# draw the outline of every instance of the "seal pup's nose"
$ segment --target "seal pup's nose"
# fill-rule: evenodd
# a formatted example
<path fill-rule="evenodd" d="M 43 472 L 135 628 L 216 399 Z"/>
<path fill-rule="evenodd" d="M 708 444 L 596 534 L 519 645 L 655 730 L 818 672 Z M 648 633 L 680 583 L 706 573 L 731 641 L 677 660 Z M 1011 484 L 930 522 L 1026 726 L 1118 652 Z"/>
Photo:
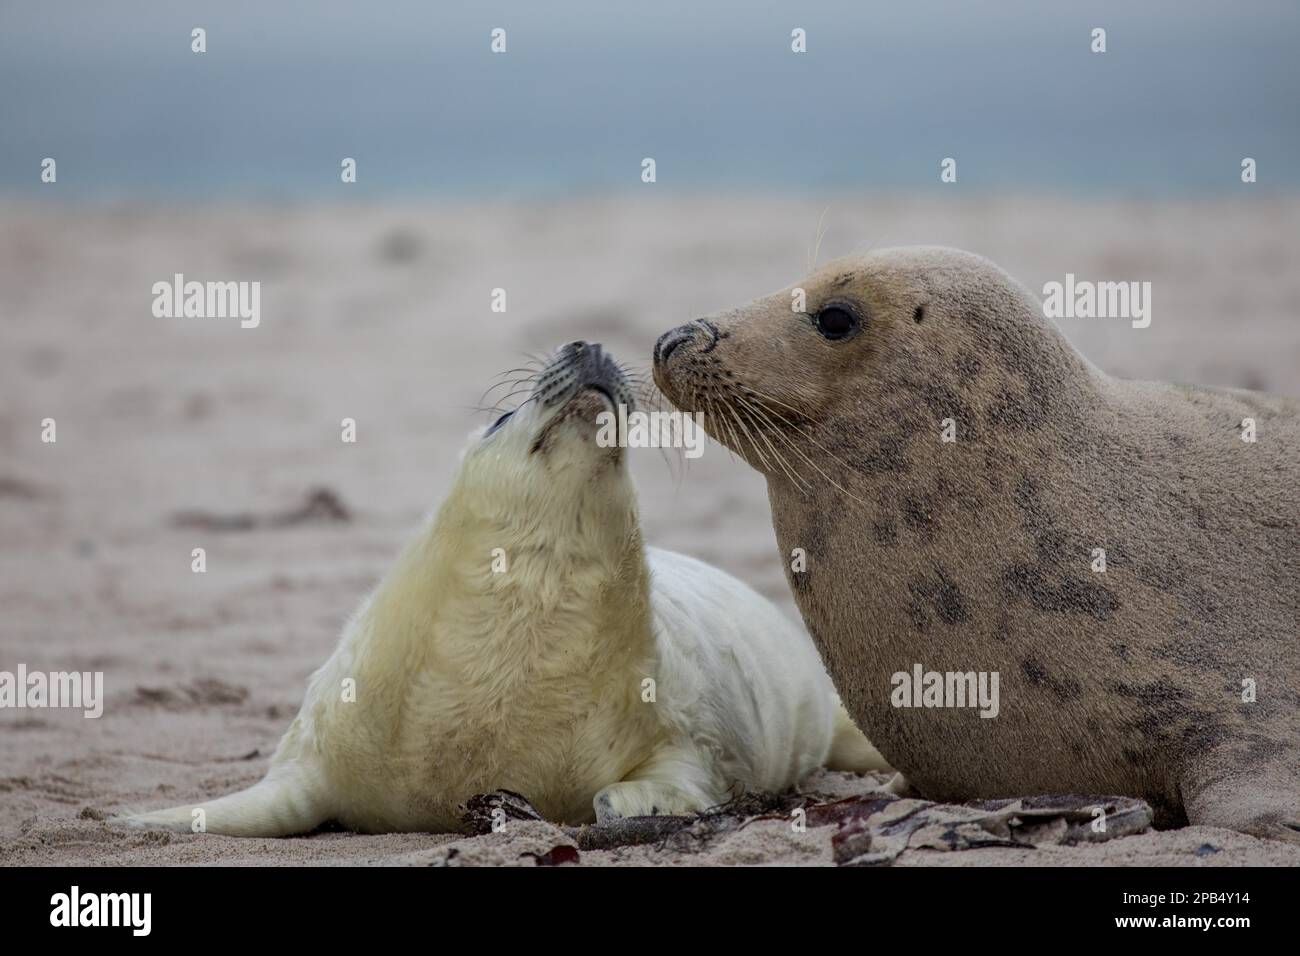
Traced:
<path fill-rule="evenodd" d="M 600 343 L 591 343 L 581 340 L 576 340 L 558 348 L 555 361 L 570 367 L 587 368 L 597 368 L 606 361 L 606 355 Z"/>

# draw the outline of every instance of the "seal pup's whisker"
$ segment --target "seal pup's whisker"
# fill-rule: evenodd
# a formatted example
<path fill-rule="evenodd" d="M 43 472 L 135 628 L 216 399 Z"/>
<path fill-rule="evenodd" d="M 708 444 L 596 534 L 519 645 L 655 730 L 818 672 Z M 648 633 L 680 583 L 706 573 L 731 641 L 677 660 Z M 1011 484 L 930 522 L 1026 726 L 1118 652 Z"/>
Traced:
<path fill-rule="evenodd" d="M 547 355 L 543 353 L 527 352 L 522 351 L 516 354 L 518 354 L 527 359 L 530 364 L 539 369 L 544 368 L 553 361 L 553 356 Z"/>
<path fill-rule="evenodd" d="M 497 399 L 497 404 L 502 404 L 509 401 L 513 396 L 524 394 L 531 394 L 533 387 L 531 386 L 517 388 Z"/>
<path fill-rule="evenodd" d="M 491 414 L 499 415 L 508 412 L 512 414 L 518 411 L 534 401 L 534 397 L 531 396 L 513 407 L 508 407 L 499 403 L 491 407 L 477 406 L 466 409 L 472 414 Z"/>
<path fill-rule="evenodd" d="M 478 400 L 481 405 L 492 391 L 505 385 L 513 386 L 534 381 L 540 376 L 541 370 L 534 362 L 527 365 L 506 370 L 493 377 L 497 380 L 488 386 L 480 396 Z M 520 373 L 526 373 L 521 377 L 506 381 L 507 376 L 516 375 Z"/>
<path fill-rule="evenodd" d="M 514 369 L 497 375 L 497 380 L 488 386 L 488 390 L 499 386 L 504 382 L 535 381 L 540 375 L 540 370 L 536 369 Z M 507 378 L 512 375 L 517 376 L 514 378 Z"/>
<path fill-rule="evenodd" d="M 533 376 L 539 375 L 542 370 L 538 365 L 532 364 L 518 367 L 505 370 L 499 373 L 495 378 L 500 378 L 509 375 L 519 373 L 528 373 Z"/>
<path fill-rule="evenodd" d="M 479 404 L 483 403 L 493 391 L 504 386 L 514 389 L 507 394 L 494 400 L 494 404 L 501 404 L 516 395 L 529 393 L 536 380 L 521 379 L 509 382 L 498 383 L 492 386 L 479 397 Z"/>

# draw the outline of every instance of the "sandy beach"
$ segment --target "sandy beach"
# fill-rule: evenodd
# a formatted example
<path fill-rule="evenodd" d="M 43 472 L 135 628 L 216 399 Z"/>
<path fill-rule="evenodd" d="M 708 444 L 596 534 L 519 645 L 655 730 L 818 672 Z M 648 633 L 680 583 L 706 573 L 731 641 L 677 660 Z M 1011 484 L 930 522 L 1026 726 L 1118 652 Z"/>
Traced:
<path fill-rule="evenodd" d="M 301 701 L 307 676 L 331 652 L 344 622 L 447 488 L 467 433 L 490 418 L 475 406 L 498 374 L 570 339 L 598 340 L 624 361 L 645 369 L 655 337 L 674 324 L 775 290 L 804 273 L 824 214 L 818 261 L 886 245 L 920 243 L 960 246 L 990 257 L 1035 291 L 1064 276 L 1152 282 L 1152 325 L 1142 330 L 1116 320 L 1061 320 L 1062 330 L 1093 363 L 1116 375 L 1300 393 L 1300 200 L 1086 201 L 1036 196 L 972 199 L 845 196 L 831 201 L 681 197 L 467 205 L 195 206 L 0 204 L 0 669 L 103 671 L 104 714 L 96 720 L 68 710 L 0 710 L 0 865 L 197 864 L 530 865 L 573 838 L 550 823 L 521 822 L 488 836 L 324 833 L 275 841 L 110 830 L 104 816 L 220 795 L 255 782 Z M 780 567 L 762 479 L 713 443 L 691 463 L 646 450 L 632 455 L 647 540 L 721 566 L 795 614 Z M 1204 827 L 1076 845 L 992 846 L 955 850 L 910 844 L 896 865 L 1300 865 L 1300 848 Z M 707 841 L 581 851 L 579 864 L 832 864 L 834 824 L 795 832 L 784 819 L 761 819 Z M 237 319 L 155 318 L 150 287 L 179 273 L 194 279 L 261 281 L 261 324 L 242 329 Z M 828 801 L 870 792 L 883 781 L 826 773 L 807 783 L 807 794 Z M 490 311 L 494 288 L 507 289 L 507 312 Z M 340 441 L 342 419 L 356 419 L 356 443 Z M 206 573 L 191 572 L 192 549 L 206 549 Z M 40 440 L 45 418 L 56 420 L 57 442 Z"/>

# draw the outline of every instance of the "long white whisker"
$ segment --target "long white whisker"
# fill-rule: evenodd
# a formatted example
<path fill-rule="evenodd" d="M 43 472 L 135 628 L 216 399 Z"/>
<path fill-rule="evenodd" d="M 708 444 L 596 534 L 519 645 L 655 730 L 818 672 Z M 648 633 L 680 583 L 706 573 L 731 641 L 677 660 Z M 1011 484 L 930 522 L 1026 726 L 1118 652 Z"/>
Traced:
<path fill-rule="evenodd" d="M 773 445 L 768 433 L 771 428 L 770 422 L 766 427 L 762 427 L 758 421 L 752 417 L 756 408 L 742 398 L 741 403 L 746 406 L 755 432 L 763 439 L 784 471 L 801 490 L 810 491 L 812 487 L 795 472 L 784 455 Z"/>

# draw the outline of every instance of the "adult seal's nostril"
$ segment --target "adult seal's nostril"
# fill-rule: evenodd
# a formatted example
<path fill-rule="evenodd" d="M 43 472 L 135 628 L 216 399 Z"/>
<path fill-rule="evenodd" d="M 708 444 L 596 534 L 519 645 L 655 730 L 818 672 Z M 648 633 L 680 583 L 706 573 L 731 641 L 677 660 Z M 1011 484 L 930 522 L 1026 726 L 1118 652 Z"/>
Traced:
<path fill-rule="evenodd" d="M 656 342 L 655 351 L 655 361 L 661 365 L 667 362 L 672 353 L 682 345 L 688 342 L 695 336 L 696 327 L 693 323 L 676 327 L 663 334 Z"/>
<path fill-rule="evenodd" d="M 720 337 L 719 331 L 716 325 L 707 319 L 702 319 L 694 323 L 706 333 L 707 337 L 707 342 L 701 350 L 702 353 L 707 353 L 712 351 L 716 347 Z"/>

